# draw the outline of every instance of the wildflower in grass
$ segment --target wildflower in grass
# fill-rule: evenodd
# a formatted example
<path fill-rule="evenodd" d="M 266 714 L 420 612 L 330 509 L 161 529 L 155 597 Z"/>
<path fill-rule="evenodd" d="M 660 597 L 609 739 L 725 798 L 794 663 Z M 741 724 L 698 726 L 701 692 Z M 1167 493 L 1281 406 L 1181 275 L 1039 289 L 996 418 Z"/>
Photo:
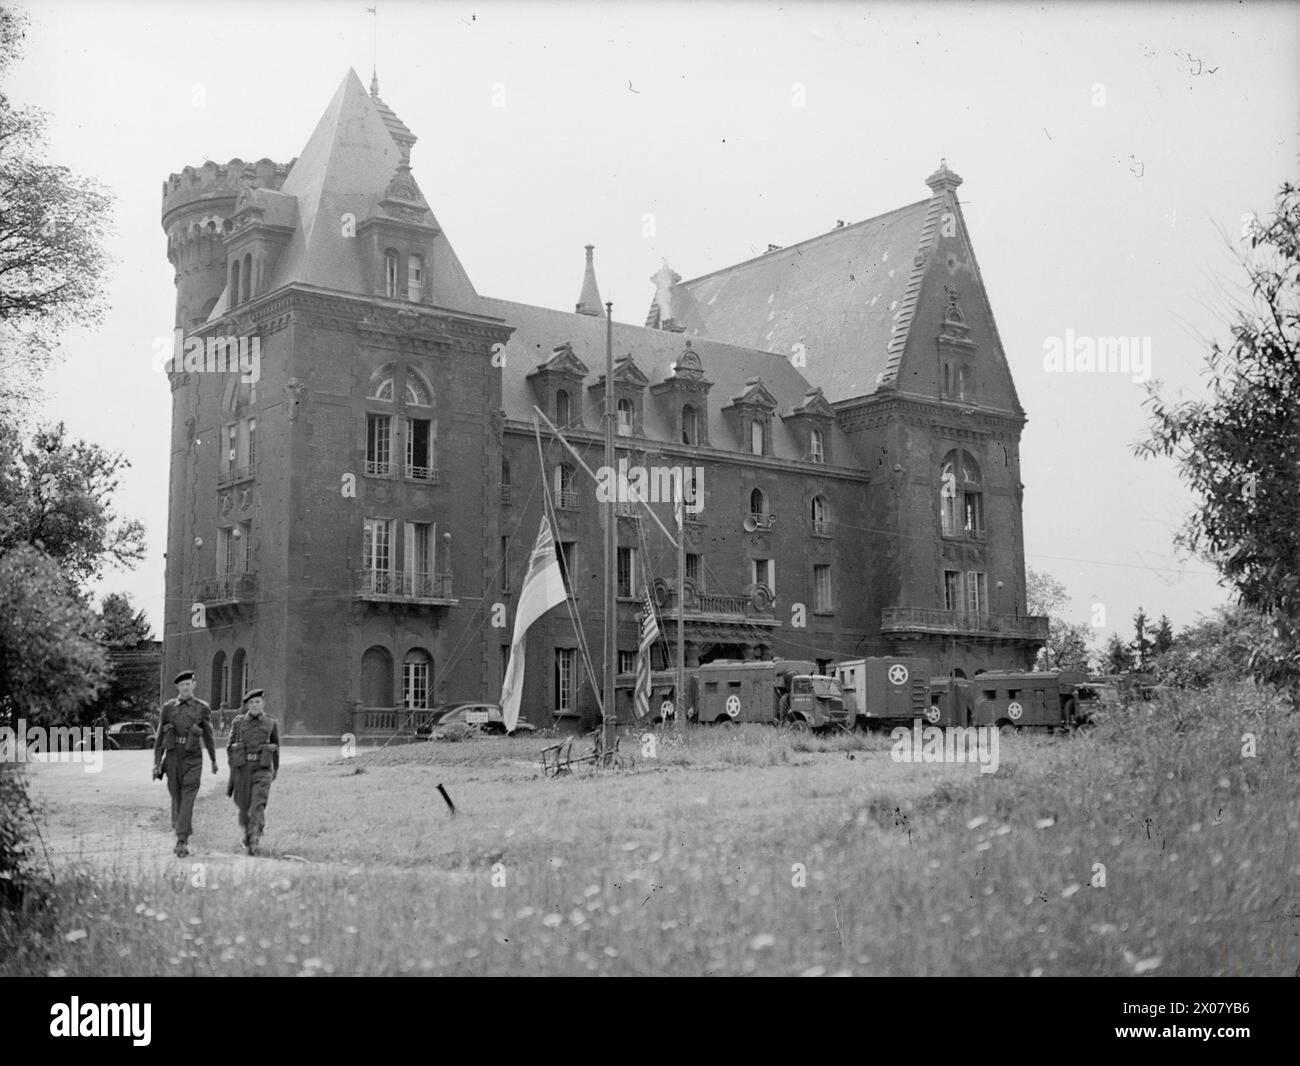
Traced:
<path fill-rule="evenodd" d="M 1062 898 L 1070 898 L 1079 891 L 1081 886 L 1077 883 L 1074 883 L 1063 890 L 1061 894 Z"/>
<path fill-rule="evenodd" d="M 145 910 L 147 906 L 143 903 L 138 903 L 134 909 L 134 911 L 137 915 L 142 914 Z"/>
<path fill-rule="evenodd" d="M 167 912 L 157 912 L 155 916 L 156 920 L 160 922 L 166 921 L 168 917 Z"/>
<path fill-rule="evenodd" d="M 992 846 L 989 842 L 985 841 L 978 844 L 975 850 L 979 852 L 990 850 Z"/>
<path fill-rule="evenodd" d="M 555 928 L 562 924 L 563 919 L 561 915 L 557 913 L 551 913 L 542 918 L 542 924 L 550 928 Z"/>
<path fill-rule="evenodd" d="M 1044 972 L 1041 967 L 1036 967 L 1031 970 L 1029 975 L 1031 978 L 1042 977 Z"/>
<path fill-rule="evenodd" d="M 1003 825 L 996 830 L 995 835 L 1001 836 L 1009 834 L 1012 828 L 1008 825 Z"/>
<path fill-rule="evenodd" d="M 775 944 L 775 938 L 773 935 L 764 933 L 754 936 L 750 943 L 751 950 L 757 951 L 769 948 Z"/>
<path fill-rule="evenodd" d="M 564 866 L 565 862 L 563 858 L 556 856 L 551 856 L 548 861 L 551 868 L 558 869 Z"/>
<path fill-rule="evenodd" d="M 1037 829 L 1042 829 L 1049 828 L 1055 825 L 1055 817 L 1046 817 L 1037 820 L 1035 824 Z"/>
<path fill-rule="evenodd" d="M 600 894 L 601 890 L 601 886 L 592 884 L 585 889 L 583 894 L 586 899 Z"/>
<path fill-rule="evenodd" d="M 201 919 L 196 916 L 189 918 L 189 924 L 197 926 L 197 925 L 201 924 Z"/>
<path fill-rule="evenodd" d="M 987 823 L 988 817 L 980 815 L 967 822 L 966 825 L 967 830 L 974 830 Z"/>
<path fill-rule="evenodd" d="M 66 977 L 67 975 L 66 971 L 60 968 L 61 969 L 54 969 L 49 971 L 47 976 L 52 977 Z"/>
<path fill-rule="evenodd" d="M 819 977 L 824 976 L 826 972 L 826 967 L 819 965 L 815 965 L 804 971 L 801 975 L 803 977 Z"/>
<path fill-rule="evenodd" d="M 84 929 L 76 929 L 65 934 L 65 941 L 70 942 L 75 942 L 88 937 L 88 931 Z"/>

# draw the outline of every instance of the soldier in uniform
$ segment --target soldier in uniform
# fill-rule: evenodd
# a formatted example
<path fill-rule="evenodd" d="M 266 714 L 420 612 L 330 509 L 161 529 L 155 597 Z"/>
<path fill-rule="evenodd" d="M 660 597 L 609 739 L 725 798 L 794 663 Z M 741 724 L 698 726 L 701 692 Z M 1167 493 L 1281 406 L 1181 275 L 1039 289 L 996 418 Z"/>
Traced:
<path fill-rule="evenodd" d="M 239 824 L 244 833 L 243 843 L 250 855 L 256 855 L 265 826 L 265 810 L 269 797 L 270 785 L 278 773 L 280 739 L 277 720 L 264 713 L 263 689 L 252 689 L 245 693 L 242 700 L 244 711 L 232 721 L 227 749 L 231 775 L 228 794 L 232 796 L 239 810 Z"/>
<path fill-rule="evenodd" d="M 192 813 L 201 778 L 203 764 L 202 753 L 206 746 L 214 775 L 218 772 L 209 704 L 194 697 L 194 671 L 187 670 L 177 674 L 174 681 L 178 689 L 178 697 L 163 704 L 155 742 L 153 779 L 161 779 L 166 773 L 171 800 L 172 825 L 177 838 L 174 851 L 179 858 L 188 855 L 188 839 L 192 831 Z"/>

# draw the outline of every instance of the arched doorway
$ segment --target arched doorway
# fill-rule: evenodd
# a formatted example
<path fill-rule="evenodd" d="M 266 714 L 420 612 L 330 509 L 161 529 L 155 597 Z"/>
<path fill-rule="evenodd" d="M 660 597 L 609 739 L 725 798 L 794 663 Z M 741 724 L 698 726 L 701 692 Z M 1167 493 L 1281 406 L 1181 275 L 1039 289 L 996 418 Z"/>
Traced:
<path fill-rule="evenodd" d="M 392 708 L 395 704 L 393 692 L 393 659 L 391 654 L 382 646 L 373 646 L 365 652 L 362 659 L 361 680 L 361 699 L 363 707 L 372 708 Z"/>

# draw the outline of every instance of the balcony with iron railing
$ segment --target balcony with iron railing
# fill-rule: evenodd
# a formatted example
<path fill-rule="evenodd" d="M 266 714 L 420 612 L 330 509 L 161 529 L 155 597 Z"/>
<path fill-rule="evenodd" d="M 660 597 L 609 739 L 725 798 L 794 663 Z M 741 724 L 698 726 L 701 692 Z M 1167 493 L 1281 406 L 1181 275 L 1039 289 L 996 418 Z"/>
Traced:
<path fill-rule="evenodd" d="M 567 510 L 579 510 L 580 496 L 578 491 L 574 489 L 568 490 L 562 490 L 556 494 L 555 503 L 560 509 Z"/>
<path fill-rule="evenodd" d="M 352 730 L 357 736 L 380 734 L 408 734 L 415 738 L 423 731 L 428 731 L 432 728 L 435 717 L 446 711 L 445 706 L 437 711 L 427 708 L 413 708 L 402 705 L 381 707 L 367 707 L 358 702 L 352 711 Z"/>
<path fill-rule="evenodd" d="M 914 607 L 889 607 L 882 610 L 881 631 L 883 635 L 932 635 L 966 637 L 980 637 L 1045 642 L 1048 634 L 1048 621 L 1047 616 L 1015 615 Z"/>
<path fill-rule="evenodd" d="M 411 465 L 406 468 L 406 477 L 411 480 L 434 484 L 439 484 L 439 471 L 437 467 Z"/>
<path fill-rule="evenodd" d="M 225 488 L 253 479 L 253 469 L 252 464 L 227 470 L 218 473 L 217 488 Z"/>
<path fill-rule="evenodd" d="M 356 595 L 358 599 L 377 602 L 421 604 L 439 606 L 455 605 L 457 601 L 452 594 L 452 574 L 445 573 L 368 569 L 356 571 Z"/>
<path fill-rule="evenodd" d="M 393 465 L 390 461 L 386 461 L 367 459 L 364 465 L 365 476 L 386 477 L 391 474 Z"/>
<path fill-rule="evenodd" d="M 194 599 L 208 609 L 253 604 L 256 598 L 257 586 L 257 576 L 255 572 L 240 571 L 214 575 L 199 579 L 194 585 Z"/>
<path fill-rule="evenodd" d="M 661 616 L 686 621 L 709 622 L 774 626 L 779 624 L 776 618 L 774 598 L 763 585 L 746 594 L 727 594 L 703 592 L 689 579 L 684 583 L 683 596 L 679 604 L 677 588 L 661 579 L 655 582 L 655 597 L 657 608 Z"/>

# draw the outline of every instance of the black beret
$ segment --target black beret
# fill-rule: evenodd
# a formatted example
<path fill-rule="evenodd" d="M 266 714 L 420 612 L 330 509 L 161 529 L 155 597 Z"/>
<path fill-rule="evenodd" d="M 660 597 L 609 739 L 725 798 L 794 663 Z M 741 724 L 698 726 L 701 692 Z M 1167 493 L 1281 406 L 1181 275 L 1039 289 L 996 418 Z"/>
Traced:
<path fill-rule="evenodd" d="M 175 684 L 194 679 L 194 671 L 190 670 L 186 670 L 177 674 L 174 680 Z"/>
<path fill-rule="evenodd" d="M 241 703 L 245 703 L 254 698 L 262 697 L 264 690 L 259 688 L 249 690 L 243 694 Z"/>

